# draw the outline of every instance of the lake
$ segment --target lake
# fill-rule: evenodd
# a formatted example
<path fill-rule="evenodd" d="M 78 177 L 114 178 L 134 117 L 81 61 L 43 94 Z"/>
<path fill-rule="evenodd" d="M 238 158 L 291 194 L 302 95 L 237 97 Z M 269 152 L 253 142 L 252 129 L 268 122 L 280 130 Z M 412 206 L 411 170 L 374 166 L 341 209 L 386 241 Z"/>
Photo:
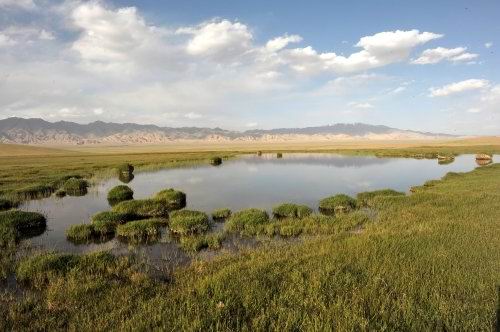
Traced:
<path fill-rule="evenodd" d="M 353 195 L 365 191 L 388 188 L 407 192 L 411 186 L 423 184 L 426 180 L 439 179 L 448 172 L 463 172 L 472 170 L 477 166 L 473 155 L 460 155 L 450 164 L 440 165 L 437 160 L 401 158 L 378 158 L 374 156 L 354 156 L 324 153 L 289 153 L 278 159 L 275 154 L 253 155 L 244 155 L 234 159 L 224 161 L 221 166 L 202 165 L 198 166 L 145 172 L 136 172 L 134 179 L 127 184 L 134 190 L 134 198 L 147 198 L 164 188 L 174 188 L 187 193 L 187 208 L 204 211 L 208 213 L 217 208 L 229 208 L 235 210 L 253 207 L 269 210 L 275 205 L 284 202 L 291 202 L 305 204 L 316 210 L 318 201 L 324 197 L 339 193 Z M 38 200 L 29 201 L 20 206 L 21 210 L 41 212 L 48 218 L 47 231 L 39 236 L 28 240 L 36 247 L 71 252 L 87 252 L 96 250 L 109 249 L 116 253 L 125 253 L 130 250 L 141 251 L 152 257 L 181 262 L 189 259 L 167 235 L 157 244 L 138 247 L 132 247 L 115 239 L 102 244 L 74 245 L 66 240 L 65 230 L 72 225 L 89 222 L 91 216 L 97 212 L 111 209 L 105 197 L 111 188 L 122 183 L 117 177 L 100 182 L 90 188 L 85 196 L 58 198 L 54 196 Z M 232 243 L 225 243 L 223 247 L 230 247 Z"/>

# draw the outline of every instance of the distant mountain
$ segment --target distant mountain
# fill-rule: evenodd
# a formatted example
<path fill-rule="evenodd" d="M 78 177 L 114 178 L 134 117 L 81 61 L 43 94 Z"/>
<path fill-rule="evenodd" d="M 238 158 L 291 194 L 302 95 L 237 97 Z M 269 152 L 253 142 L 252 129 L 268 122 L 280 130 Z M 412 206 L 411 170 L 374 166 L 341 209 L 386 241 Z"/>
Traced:
<path fill-rule="evenodd" d="M 397 129 L 380 125 L 370 125 L 361 123 L 349 124 L 337 124 L 325 126 L 301 128 L 283 128 L 267 130 L 250 130 L 243 132 L 232 131 L 216 128 L 182 127 L 178 128 L 128 123 L 121 124 L 98 121 L 87 124 L 79 124 L 71 122 L 61 121 L 52 123 L 42 119 L 32 118 L 28 119 L 12 117 L 0 121 L 0 142 L 5 143 L 32 144 L 85 144 L 118 143 L 131 144 L 162 143 L 180 140 L 237 141 L 270 141 L 313 140 L 317 141 L 328 140 L 367 139 L 375 140 L 380 139 L 430 139 L 455 137 L 451 135 L 439 134 Z"/>

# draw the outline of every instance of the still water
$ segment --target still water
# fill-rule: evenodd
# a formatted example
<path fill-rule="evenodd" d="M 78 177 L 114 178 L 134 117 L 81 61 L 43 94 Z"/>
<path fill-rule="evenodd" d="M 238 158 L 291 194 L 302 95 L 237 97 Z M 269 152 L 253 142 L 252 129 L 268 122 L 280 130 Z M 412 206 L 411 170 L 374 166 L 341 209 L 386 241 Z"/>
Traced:
<path fill-rule="evenodd" d="M 275 155 L 245 155 L 238 158 L 226 161 L 220 166 L 207 165 L 185 168 L 159 170 L 151 172 L 136 172 L 134 179 L 128 185 L 134 190 L 134 199 L 147 198 L 164 188 L 174 188 L 187 193 L 187 208 L 204 211 L 208 213 L 217 208 L 229 208 L 233 211 L 251 207 L 262 208 L 270 211 L 273 205 L 283 202 L 292 202 L 306 204 L 315 209 L 320 199 L 333 194 L 344 193 L 351 195 L 364 191 L 388 188 L 407 192 L 411 186 L 423 184 L 426 180 L 439 179 L 449 171 L 460 172 L 469 171 L 477 167 L 473 155 L 464 155 L 457 157 L 453 163 L 441 165 L 435 160 L 400 158 L 379 158 L 372 156 L 350 156 L 322 153 L 310 154 L 284 154 L 282 159 L 277 159 Z M 97 212 L 111 209 L 106 198 L 108 190 L 122 182 L 116 178 L 104 181 L 90 188 L 87 195 L 80 197 L 48 198 L 26 202 L 20 209 L 44 213 L 48 219 L 47 230 L 44 234 L 29 240 L 33 246 L 49 249 L 73 252 L 85 252 L 106 249 L 119 253 L 126 252 L 132 248 L 116 239 L 101 244 L 75 245 L 65 240 L 65 231 L 71 225 L 89 222 L 91 216 Z M 158 244 L 132 249 L 145 251 L 147 255 L 166 259 L 182 261 L 188 259 L 167 236 Z M 232 243 L 226 243 L 225 248 Z"/>

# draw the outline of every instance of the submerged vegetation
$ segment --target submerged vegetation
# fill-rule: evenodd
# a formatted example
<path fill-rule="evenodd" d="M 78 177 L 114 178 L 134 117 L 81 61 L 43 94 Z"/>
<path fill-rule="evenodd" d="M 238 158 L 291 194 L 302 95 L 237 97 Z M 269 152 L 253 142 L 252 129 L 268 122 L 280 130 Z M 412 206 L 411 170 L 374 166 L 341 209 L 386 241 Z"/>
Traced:
<path fill-rule="evenodd" d="M 172 232 L 183 235 L 195 234 L 199 234 L 204 233 L 209 230 L 210 227 L 208 215 L 200 211 L 182 210 L 177 211 L 173 211 L 170 215 L 170 221 L 169 225 Z"/>
<path fill-rule="evenodd" d="M 108 192 L 107 199 L 110 205 L 112 206 L 123 201 L 132 200 L 134 192 L 131 188 L 125 185 L 119 185 L 114 187 Z"/>

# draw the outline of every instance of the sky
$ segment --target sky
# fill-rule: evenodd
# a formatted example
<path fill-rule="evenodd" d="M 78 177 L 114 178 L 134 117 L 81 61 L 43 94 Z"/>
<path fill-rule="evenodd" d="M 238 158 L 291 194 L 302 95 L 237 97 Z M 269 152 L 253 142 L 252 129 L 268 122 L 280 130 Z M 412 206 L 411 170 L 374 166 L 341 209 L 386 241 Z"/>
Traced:
<path fill-rule="evenodd" d="M 19 117 L 86 123 L 94 121 L 127 122 L 177 127 L 183 126 L 214 127 L 237 130 L 316 126 L 338 123 L 356 123 L 379 124 L 404 129 L 466 135 L 500 135 L 500 0 L 380 1 L 231 1 L 214 0 L 152 1 L 105 0 L 97 1 L 59 0 L 0 0 L 0 118 Z"/>

